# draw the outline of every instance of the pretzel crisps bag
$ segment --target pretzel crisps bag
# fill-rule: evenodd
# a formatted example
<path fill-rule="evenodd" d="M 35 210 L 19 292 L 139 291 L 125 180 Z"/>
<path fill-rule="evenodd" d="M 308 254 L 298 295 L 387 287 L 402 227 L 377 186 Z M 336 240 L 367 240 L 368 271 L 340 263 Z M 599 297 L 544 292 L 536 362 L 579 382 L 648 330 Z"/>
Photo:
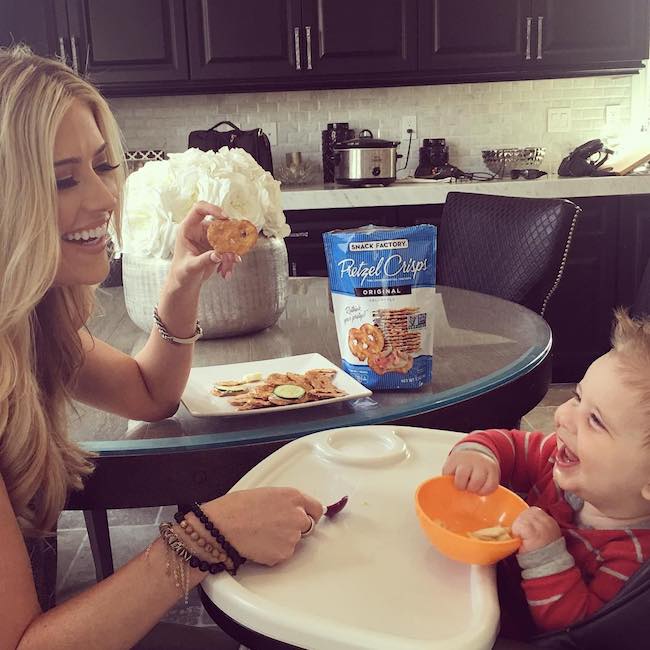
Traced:
<path fill-rule="evenodd" d="M 394 228 L 371 226 L 355 229 L 326 232 L 323 236 L 338 337 L 344 371 L 370 389 L 409 389 L 420 388 L 432 380 L 433 310 L 435 286 L 436 226 L 419 225 L 412 227 Z"/>

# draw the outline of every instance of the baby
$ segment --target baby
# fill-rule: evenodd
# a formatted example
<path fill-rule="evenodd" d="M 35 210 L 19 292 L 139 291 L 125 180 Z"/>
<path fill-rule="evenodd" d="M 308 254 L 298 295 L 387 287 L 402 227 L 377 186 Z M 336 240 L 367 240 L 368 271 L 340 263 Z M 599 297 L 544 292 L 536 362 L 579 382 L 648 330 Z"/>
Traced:
<path fill-rule="evenodd" d="M 525 492 L 530 507 L 513 522 L 512 533 L 523 539 L 517 558 L 521 573 L 521 585 L 537 631 L 557 630 L 571 625 L 592 614 L 615 596 L 628 579 L 650 556 L 650 319 L 633 319 L 619 309 L 612 339 L 612 349 L 592 363 L 571 399 L 556 409 L 554 434 L 499 430 L 477 431 L 470 434 L 452 450 L 443 467 L 443 474 L 454 475 L 457 488 L 483 494 L 491 493 L 500 482 L 518 492 Z"/>

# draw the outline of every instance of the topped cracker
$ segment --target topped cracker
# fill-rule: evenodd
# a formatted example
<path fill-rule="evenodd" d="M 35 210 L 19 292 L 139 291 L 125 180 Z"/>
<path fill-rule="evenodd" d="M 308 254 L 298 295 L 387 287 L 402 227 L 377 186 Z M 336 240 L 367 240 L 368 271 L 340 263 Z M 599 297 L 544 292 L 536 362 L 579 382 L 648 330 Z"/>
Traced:
<path fill-rule="evenodd" d="M 253 248 L 257 241 L 258 237 L 257 229 L 249 220 L 242 220 L 222 219 L 211 222 L 208 227 L 207 234 L 207 238 L 210 244 L 217 253 L 233 253 L 239 255 L 243 255 Z"/>

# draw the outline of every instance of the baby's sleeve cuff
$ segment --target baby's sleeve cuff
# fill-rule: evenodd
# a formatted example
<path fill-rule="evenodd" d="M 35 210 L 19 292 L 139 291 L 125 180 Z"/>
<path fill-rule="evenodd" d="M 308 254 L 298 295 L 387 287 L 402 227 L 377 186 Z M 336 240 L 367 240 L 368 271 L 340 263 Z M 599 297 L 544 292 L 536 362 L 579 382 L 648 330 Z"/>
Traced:
<path fill-rule="evenodd" d="M 486 456 L 498 462 L 496 455 L 486 446 L 480 443 L 472 442 L 461 442 L 452 449 L 452 452 L 459 451 L 473 451 L 481 453 Z"/>
<path fill-rule="evenodd" d="M 575 565 L 575 561 L 572 555 L 567 551 L 564 537 L 560 537 L 545 546 L 530 552 L 518 554 L 517 559 L 522 571 L 522 579 L 529 579 L 538 578 L 556 574 L 571 568 Z"/>

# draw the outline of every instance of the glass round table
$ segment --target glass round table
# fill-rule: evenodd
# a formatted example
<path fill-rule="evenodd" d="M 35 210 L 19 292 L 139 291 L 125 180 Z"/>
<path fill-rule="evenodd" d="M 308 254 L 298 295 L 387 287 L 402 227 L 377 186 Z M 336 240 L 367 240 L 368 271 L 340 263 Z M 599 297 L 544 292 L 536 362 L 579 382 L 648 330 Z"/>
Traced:
<path fill-rule="evenodd" d="M 223 493 L 258 462 L 290 440 L 328 428 L 389 423 L 463 431 L 481 427 L 511 427 L 542 399 L 550 384 L 552 335 L 542 317 L 519 305 L 495 297 L 440 285 L 436 290 L 434 322 L 433 382 L 414 391 L 376 391 L 370 397 L 280 412 L 264 410 L 245 416 L 193 417 L 182 404 L 172 418 L 153 423 L 134 422 L 78 404 L 71 418 L 71 436 L 84 447 L 97 453 L 97 467 L 83 491 L 71 495 L 68 507 L 85 511 L 99 576 L 112 572 L 110 553 L 99 553 L 96 548 L 107 545 L 108 529 L 103 513 L 104 509 L 164 505 L 211 498 Z M 327 278 L 290 278 L 286 308 L 277 325 L 251 335 L 197 342 L 193 367 L 226 365 L 316 352 L 337 365 L 341 364 L 333 313 L 329 309 Z M 90 324 L 92 334 L 131 355 L 139 350 L 148 336 L 133 324 L 126 313 L 122 287 L 99 290 L 100 311 Z"/>

